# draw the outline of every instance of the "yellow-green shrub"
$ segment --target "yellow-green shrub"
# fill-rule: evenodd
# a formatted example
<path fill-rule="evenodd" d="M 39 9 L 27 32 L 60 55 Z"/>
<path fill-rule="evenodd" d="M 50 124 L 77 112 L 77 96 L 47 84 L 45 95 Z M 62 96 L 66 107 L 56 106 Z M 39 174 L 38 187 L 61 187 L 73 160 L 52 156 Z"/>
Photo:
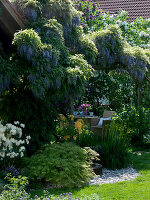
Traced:
<path fill-rule="evenodd" d="M 88 182 L 89 182 L 90 178 L 94 176 L 95 175 L 92 169 L 92 160 L 98 159 L 97 158 L 98 154 L 94 151 L 89 148 L 82 148 L 78 146 L 73 143 L 59 143 L 47 145 L 41 150 L 37 152 L 38 153 L 32 156 L 32 157 L 27 159 L 27 167 L 26 167 L 28 174 L 29 175 L 31 179 L 41 181 L 43 180 L 53 185 L 57 185 L 59 187 L 80 187 Z"/>

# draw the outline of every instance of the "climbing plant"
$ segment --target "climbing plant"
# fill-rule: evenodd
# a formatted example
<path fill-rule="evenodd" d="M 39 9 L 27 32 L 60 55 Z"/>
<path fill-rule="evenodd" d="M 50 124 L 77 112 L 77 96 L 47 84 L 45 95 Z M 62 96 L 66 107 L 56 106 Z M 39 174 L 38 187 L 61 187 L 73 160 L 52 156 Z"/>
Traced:
<path fill-rule="evenodd" d="M 85 34 L 82 26 L 80 26 L 81 22 L 80 18 L 82 13 L 74 8 L 71 0 L 13 0 L 11 1 L 26 21 L 27 25 L 25 30 L 21 30 L 15 33 L 13 41 L 14 48 L 11 55 L 5 57 L 1 55 L 0 70 L 1 80 L 1 85 L 0 92 L 3 99 L 1 103 L 0 116 L 5 121 L 11 121 L 18 120 L 26 125 L 25 131 L 31 135 L 30 152 L 35 151 L 43 143 L 49 142 L 52 134 L 58 139 L 55 131 L 58 114 L 63 111 L 59 105 L 63 102 L 67 105 L 71 105 L 71 102 L 85 90 L 85 86 L 88 81 L 94 74 L 94 68 L 98 70 L 110 70 L 120 68 L 127 71 L 133 78 L 135 82 L 142 84 L 146 70 L 150 67 L 150 56 L 149 50 L 145 50 L 139 47 L 133 47 L 126 41 L 122 35 L 122 31 L 118 25 L 112 25 L 96 32 L 92 32 Z"/>
<path fill-rule="evenodd" d="M 81 1 L 77 0 L 73 0 L 74 6 L 77 10 L 82 11 L 81 24 L 84 30 L 85 35 L 86 34 L 90 34 L 89 33 L 102 30 L 106 30 L 108 26 L 117 24 L 121 30 L 120 35 L 132 46 L 128 46 L 128 48 L 124 49 L 127 54 L 127 50 L 128 51 L 132 54 L 131 48 L 134 52 L 136 50 L 141 56 L 142 52 L 139 52 L 139 49 L 135 48 L 134 51 L 131 47 L 139 46 L 145 49 L 150 49 L 150 33 L 149 29 L 150 25 L 150 19 L 144 19 L 140 17 L 135 20 L 136 21 L 130 22 L 128 20 L 128 13 L 125 11 L 121 10 L 117 13 L 119 14 L 115 14 L 111 15 L 108 11 L 107 13 L 101 10 L 101 5 L 98 3 L 91 0 L 88 1 L 84 0 Z M 138 88 L 138 94 L 140 95 L 138 99 L 140 100 L 141 92 L 144 99 L 145 95 L 147 100 L 149 99 L 148 92 L 144 91 L 147 90 L 149 86 L 149 82 L 144 83 L 148 86 L 141 86 L 141 80 L 143 80 L 144 75 L 145 74 L 138 70 L 136 70 L 135 71 L 134 66 L 131 71 L 130 71 L 137 88 Z M 135 81 L 135 75 L 139 82 Z M 105 54 L 109 54 L 108 50 Z M 140 64 L 136 63 L 136 67 Z M 109 56 L 112 61 L 113 59 Z M 134 58 L 131 59 L 134 60 Z"/>

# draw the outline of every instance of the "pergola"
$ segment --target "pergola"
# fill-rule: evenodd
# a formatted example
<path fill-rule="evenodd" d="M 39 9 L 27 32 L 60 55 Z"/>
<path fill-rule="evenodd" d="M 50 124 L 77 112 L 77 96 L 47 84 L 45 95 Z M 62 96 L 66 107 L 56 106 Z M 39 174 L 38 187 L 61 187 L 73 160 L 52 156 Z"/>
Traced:
<path fill-rule="evenodd" d="M 138 79 L 137 76 L 138 75 L 142 76 L 142 80 L 143 80 L 146 69 L 146 68 L 150 68 L 150 66 L 149 61 L 145 60 L 146 54 L 144 53 L 139 53 L 140 57 L 136 56 L 136 51 L 135 53 L 136 48 L 133 47 L 127 48 L 128 46 L 123 44 L 123 41 L 121 40 L 121 36 L 117 27 L 112 27 L 108 30 L 106 30 L 96 33 L 94 33 L 92 37 L 94 42 L 93 44 L 96 49 L 97 47 L 98 53 L 97 66 L 93 66 L 96 70 L 98 67 L 100 71 L 100 69 L 108 67 L 109 69 L 117 66 L 120 65 L 130 73 L 134 78 L 134 79 Z M 26 24 L 22 17 L 17 11 L 13 5 L 7 0 L 1 0 L 0 3 L 1 12 L 0 15 L 0 35 L 1 37 L 1 32 L 5 32 L 11 40 L 14 36 L 14 33 L 20 29 L 24 29 Z M 139 103 L 140 105 L 140 100 L 141 96 L 140 94 L 141 82 L 136 85 L 138 85 L 138 89 Z M 89 62 L 88 58 L 91 59 L 91 56 L 88 52 L 88 55 L 85 54 L 85 58 L 87 55 L 87 59 Z M 85 48 L 84 46 L 85 42 L 83 40 L 83 49 Z M 142 52 L 142 49 L 138 48 L 137 50 Z M 80 50 L 82 50 L 82 43 L 80 46 Z M 25 54 L 24 57 L 26 56 L 26 52 L 22 52 Z M 4 44 L 4 39 L 1 39 Z M 81 51 L 80 53 L 84 54 L 85 53 Z M 113 52 L 111 52 L 111 49 L 113 49 Z M 136 67 L 137 65 L 139 69 Z"/>

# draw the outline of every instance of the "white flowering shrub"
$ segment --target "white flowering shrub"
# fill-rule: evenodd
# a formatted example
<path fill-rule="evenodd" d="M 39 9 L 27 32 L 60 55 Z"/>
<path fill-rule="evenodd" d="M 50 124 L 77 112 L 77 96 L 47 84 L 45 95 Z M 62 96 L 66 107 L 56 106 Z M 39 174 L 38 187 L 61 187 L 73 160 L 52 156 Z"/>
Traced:
<path fill-rule="evenodd" d="M 24 139 L 22 139 L 22 128 L 25 128 L 25 125 L 20 123 L 17 121 L 13 123 L 15 124 L 8 123 L 5 125 L 3 125 L 0 121 L 0 158 L 1 160 L 8 159 L 9 161 L 9 162 L 17 157 L 23 157 L 24 155 L 25 150 L 26 150 L 24 145 L 27 144 L 29 144 L 29 140 L 32 138 L 30 136 L 26 136 L 26 138 Z"/>

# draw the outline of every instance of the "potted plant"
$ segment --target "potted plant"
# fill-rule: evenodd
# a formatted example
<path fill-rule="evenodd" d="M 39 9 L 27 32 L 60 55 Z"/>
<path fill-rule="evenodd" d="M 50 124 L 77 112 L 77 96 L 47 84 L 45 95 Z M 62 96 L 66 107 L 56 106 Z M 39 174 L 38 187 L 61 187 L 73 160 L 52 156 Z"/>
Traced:
<path fill-rule="evenodd" d="M 93 107 L 91 104 L 85 103 L 83 101 L 83 105 L 82 103 L 78 108 L 78 110 L 81 116 L 82 114 L 85 115 L 90 114 L 90 116 L 93 116 L 93 111 L 92 113 Z"/>

